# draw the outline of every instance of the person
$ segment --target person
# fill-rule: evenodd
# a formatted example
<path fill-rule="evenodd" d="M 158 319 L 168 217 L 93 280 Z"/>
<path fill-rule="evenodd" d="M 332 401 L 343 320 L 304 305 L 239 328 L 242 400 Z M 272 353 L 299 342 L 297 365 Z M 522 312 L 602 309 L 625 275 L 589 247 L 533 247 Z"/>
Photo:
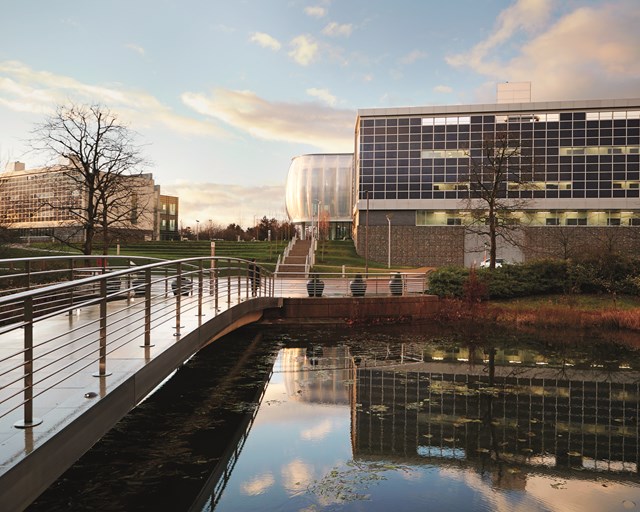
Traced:
<path fill-rule="evenodd" d="M 251 283 L 252 295 L 255 297 L 260 286 L 260 267 L 256 263 L 255 258 L 252 258 L 250 264 L 248 268 L 249 272 L 249 278 Z"/>

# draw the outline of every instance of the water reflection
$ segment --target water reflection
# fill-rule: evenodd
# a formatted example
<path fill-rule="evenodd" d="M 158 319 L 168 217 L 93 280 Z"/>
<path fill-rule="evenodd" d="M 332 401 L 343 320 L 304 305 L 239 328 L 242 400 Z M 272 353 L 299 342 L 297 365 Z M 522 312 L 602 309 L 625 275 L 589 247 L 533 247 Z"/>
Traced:
<path fill-rule="evenodd" d="M 368 510 L 413 510 L 430 506 L 459 510 L 571 509 L 608 510 L 635 508 L 640 503 L 638 435 L 640 376 L 637 353 L 622 346 L 590 344 L 577 347 L 542 342 L 464 343 L 451 337 L 397 342 L 371 334 L 367 339 L 344 339 L 335 347 L 313 342 L 303 348 L 283 349 L 243 453 L 215 510 L 257 510 L 272 507 L 281 510 L 359 510 L 364 499 Z M 280 444 L 282 455 L 261 454 L 267 444 Z M 262 495 L 260 502 L 242 501 L 242 495 Z M 346 423 L 335 419 L 339 410 L 349 419 Z"/>

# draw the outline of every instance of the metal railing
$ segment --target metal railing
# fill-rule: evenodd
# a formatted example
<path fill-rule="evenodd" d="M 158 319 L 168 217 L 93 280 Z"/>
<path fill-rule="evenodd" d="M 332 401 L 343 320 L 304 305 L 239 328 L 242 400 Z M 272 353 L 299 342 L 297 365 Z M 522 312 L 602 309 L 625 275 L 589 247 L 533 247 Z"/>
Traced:
<path fill-rule="evenodd" d="M 123 349 L 143 351 L 152 346 L 153 334 L 162 325 L 173 326 L 173 336 L 181 336 L 181 317 L 190 312 L 201 318 L 205 306 L 215 314 L 251 297 L 273 296 L 275 289 L 273 275 L 259 265 L 257 274 L 249 261 L 235 258 L 209 257 L 157 262 L 116 270 L 112 267 L 79 267 L 77 262 L 65 268 L 51 268 L 52 275 L 45 277 L 45 270 L 33 270 L 40 257 L 26 261 L 11 260 L 12 264 L 21 263 L 26 269 L 10 275 L 23 281 L 19 286 L 5 289 L 19 290 L 0 298 L 0 419 L 23 408 L 22 420 L 15 423 L 18 428 L 32 427 L 42 422 L 33 415 L 34 402 L 45 393 L 62 385 L 78 375 L 95 369 L 94 377 L 109 376 L 108 358 Z M 45 320 L 64 315 L 75 316 L 80 309 L 91 311 L 76 320 L 72 317 L 63 329 L 51 329 Z M 68 281 L 30 288 L 34 274 L 43 282 L 65 276 Z M 0 262 L 6 266 L 7 259 Z"/>
<path fill-rule="evenodd" d="M 309 279 L 300 277 L 278 278 L 274 280 L 275 296 L 288 297 L 297 297 L 309 295 L 327 297 L 370 297 L 420 295 L 427 293 L 428 287 L 428 272 L 374 273 L 370 272 L 368 276 L 357 272 L 313 272 L 322 284 L 315 286 L 315 295 L 311 294 L 307 285 L 311 286 Z M 359 276 L 362 280 L 357 284 L 352 284 Z M 320 286 L 322 291 L 317 292 Z"/>
<path fill-rule="evenodd" d="M 154 335 L 164 326 L 160 337 L 172 331 L 174 336 L 181 337 L 181 319 L 191 311 L 201 319 L 205 308 L 214 314 L 253 297 L 305 297 L 309 296 L 342 297 L 347 296 L 362 297 L 423 294 L 427 287 L 427 274 L 408 272 L 400 274 L 400 287 L 390 274 L 370 274 L 354 287 L 357 273 L 317 273 L 322 285 L 314 284 L 311 290 L 308 278 L 278 278 L 258 265 L 256 275 L 252 261 L 227 257 L 209 257 L 149 262 L 150 258 L 110 257 L 108 262 L 97 257 L 66 256 L 5 260 L 0 260 L 0 268 L 5 270 L 0 280 L 0 342 L 0 419 L 23 407 L 22 420 L 14 424 L 18 428 L 32 427 L 40 422 L 33 414 L 34 400 L 78 375 L 94 370 L 97 377 L 109 376 L 109 359 L 120 350 L 145 350 L 152 346 Z M 69 316 L 69 321 L 56 329 L 48 329 L 46 320 L 59 318 Z M 79 310 L 92 312 L 78 315 Z"/>

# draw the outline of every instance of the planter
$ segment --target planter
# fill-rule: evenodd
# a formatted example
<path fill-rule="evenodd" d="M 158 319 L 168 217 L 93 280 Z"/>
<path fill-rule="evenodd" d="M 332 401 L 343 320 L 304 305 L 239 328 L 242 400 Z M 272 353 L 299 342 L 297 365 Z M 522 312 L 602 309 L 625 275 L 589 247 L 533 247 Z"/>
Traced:
<path fill-rule="evenodd" d="M 192 290 L 192 281 L 189 279 L 181 279 L 181 296 L 189 296 Z M 178 284 L 177 279 L 172 281 L 171 286 L 174 297 L 178 295 Z"/>
<path fill-rule="evenodd" d="M 312 277 L 307 283 L 307 289 L 309 297 L 321 297 L 323 293 L 325 283 L 316 276 L 312 276 Z"/>
<path fill-rule="evenodd" d="M 356 275 L 355 279 L 350 282 L 350 290 L 353 297 L 363 297 L 365 294 L 367 286 L 361 275 Z"/>
<path fill-rule="evenodd" d="M 389 282 L 389 288 L 392 295 L 397 296 L 402 295 L 403 291 L 403 284 L 402 277 L 400 273 L 395 273 Z"/>

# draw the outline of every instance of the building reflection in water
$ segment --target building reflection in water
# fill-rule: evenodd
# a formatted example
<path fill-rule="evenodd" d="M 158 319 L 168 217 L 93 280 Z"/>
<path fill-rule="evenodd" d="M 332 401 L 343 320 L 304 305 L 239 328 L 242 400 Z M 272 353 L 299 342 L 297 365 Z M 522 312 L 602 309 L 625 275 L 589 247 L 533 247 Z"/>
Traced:
<path fill-rule="evenodd" d="M 462 349 L 436 350 L 425 347 L 420 354 L 421 362 L 369 367 L 366 360 L 357 370 L 352 431 L 353 457 L 401 459 L 414 464 L 471 465 L 482 471 L 490 471 L 495 486 L 520 489 L 526 480 L 521 471 L 565 472 L 580 469 L 580 479 L 604 471 L 618 478 L 633 477 L 638 471 L 638 407 L 640 374 L 625 363 L 603 365 L 565 358 L 547 359 L 531 351 L 524 350 Z"/>
<path fill-rule="evenodd" d="M 605 475 L 608 481 L 637 481 L 639 453 L 638 437 L 640 385 L 637 356 L 630 351 L 614 356 L 605 349 L 606 359 L 552 349 L 549 356 L 530 349 L 495 349 L 478 345 L 465 347 L 428 343 L 372 343 L 363 348 L 348 345 L 282 349 L 280 368 L 288 401 L 346 406 L 350 411 L 352 457 L 356 461 L 367 462 L 387 461 L 405 466 L 427 465 L 445 469 L 475 471 L 496 489 L 523 490 L 534 476 L 560 477 L 580 481 L 593 481 Z M 201 494 L 207 501 L 198 500 L 196 508 L 214 509 L 226 485 L 255 418 L 255 410 L 236 436 Z"/>
<path fill-rule="evenodd" d="M 342 405 L 351 405 L 352 387 L 349 383 L 354 383 L 355 371 L 348 347 L 339 346 L 337 347 L 319 347 L 315 349 L 295 348 L 284 350 L 282 354 L 282 369 L 284 373 L 285 388 L 290 399 L 298 400 L 310 403 L 316 403 Z"/>

